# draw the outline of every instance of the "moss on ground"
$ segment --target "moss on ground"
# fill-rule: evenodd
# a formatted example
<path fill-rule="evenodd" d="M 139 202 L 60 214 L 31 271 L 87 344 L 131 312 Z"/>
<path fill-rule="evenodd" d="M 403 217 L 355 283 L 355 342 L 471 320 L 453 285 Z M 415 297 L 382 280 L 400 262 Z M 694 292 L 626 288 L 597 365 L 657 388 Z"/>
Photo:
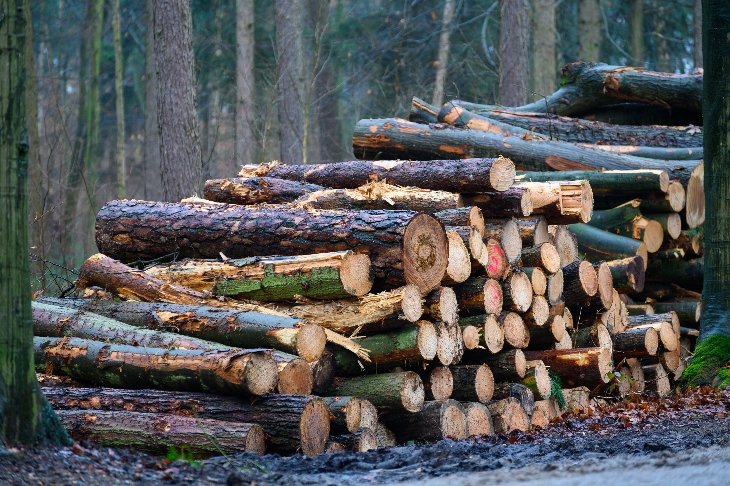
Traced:
<path fill-rule="evenodd" d="M 705 339 L 699 343 L 689 364 L 683 373 L 679 384 L 684 387 L 692 386 L 711 385 L 721 388 L 727 388 L 730 384 L 730 368 L 727 366 L 730 361 L 730 337 L 723 335 L 714 335 Z"/>

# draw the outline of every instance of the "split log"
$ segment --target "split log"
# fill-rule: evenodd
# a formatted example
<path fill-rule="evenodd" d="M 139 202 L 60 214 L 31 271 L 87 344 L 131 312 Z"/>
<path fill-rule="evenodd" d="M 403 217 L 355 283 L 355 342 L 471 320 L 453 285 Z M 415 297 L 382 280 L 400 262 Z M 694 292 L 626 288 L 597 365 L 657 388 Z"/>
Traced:
<path fill-rule="evenodd" d="M 533 293 L 536 296 L 545 296 L 547 291 L 548 281 L 547 277 L 545 273 L 541 268 L 535 267 L 522 267 L 522 271 L 529 277 L 532 285 Z"/>
<path fill-rule="evenodd" d="M 494 398 L 496 401 L 512 397 L 518 401 L 522 409 L 524 410 L 528 417 L 531 416 L 534 409 L 534 403 L 535 401 L 533 393 L 528 387 L 519 383 L 500 383 L 495 386 L 495 391 Z"/>
<path fill-rule="evenodd" d="M 523 248 L 521 255 L 521 259 L 524 266 L 533 267 L 539 267 L 545 269 L 548 273 L 552 274 L 561 269 L 561 259 L 556 247 L 551 243 L 547 242 L 536 246 Z"/>
<path fill-rule="evenodd" d="M 334 449 L 338 452 L 350 451 L 359 452 L 365 452 L 376 449 L 378 447 L 376 434 L 372 429 L 366 428 L 362 428 L 352 433 L 333 436 L 332 435 L 330 444 L 339 444 L 342 449 Z"/>
<path fill-rule="evenodd" d="M 653 303 L 653 308 L 656 313 L 664 313 L 674 311 L 678 318 L 681 325 L 690 328 L 697 327 L 697 323 L 700 322 L 702 311 L 702 304 L 701 300 L 691 300 L 687 299 L 668 302 L 657 302 Z"/>
<path fill-rule="evenodd" d="M 526 324 L 521 316 L 514 312 L 504 312 L 499 316 L 499 321 L 504 332 L 504 339 L 506 344 L 513 348 L 520 349 L 528 347 L 530 340 L 530 333 Z"/>
<path fill-rule="evenodd" d="M 587 261 L 583 260 L 577 260 L 563 268 L 564 282 L 563 297 L 567 306 L 579 306 L 587 302 L 592 296 L 596 295 L 598 288 L 598 277 L 596 272 L 592 265 Z"/>
<path fill-rule="evenodd" d="M 494 428 L 490 412 L 488 407 L 481 403 L 468 402 L 462 404 L 465 411 L 467 426 L 467 437 L 480 437 L 490 435 L 494 435 Z"/>
<path fill-rule="evenodd" d="M 532 285 L 528 276 L 523 272 L 516 270 L 511 273 L 503 283 L 502 288 L 504 309 L 512 310 L 518 312 L 525 312 L 531 307 L 533 296 Z"/>
<path fill-rule="evenodd" d="M 569 230 L 568 226 L 562 225 L 550 225 L 547 230 L 552 237 L 551 242 L 554 244 L 560 255 L 561 267 L 564 267 L 569 264 L 578 259 L 578 244 L 576 236 Z"/>
<path fill-rule="evenodd" d="M 249 423 L 236 423 L 210 419 L 153 413 L 92 411 L 78 410 L 65 410 L 55 412 L 72 437 L 77 440 L 90 440 L 99 445 L 116 447 L 120 445 L 156 454 L 165 454 L 172 448 L 184 448 L 196 457 L 206 457 L 215 455 L 248 452 L 263 454 L 266 448 L 266 441 L 264 432 L 260 425 Z"/>
<path fill-rule="evenodd" d="M 652 259 L 646 271 L 646 277 L 647 281 L 662 282 L 670 282 L 681 287 L 694 291 L 701 292 L 704 279 L 704 258 L 697 258 L 688 260 L 674 259 L 670 260 L 666 259 Z"/>
<path fill-rule="evenodd" d="M 273 452 L 290 453 L 301 451 L 309 455 L 322 453 L 330 431 L 330 414 L 322 399 L 313 396 L 268 394 L 251 401 L 238 398 L 206 393 L 164 391 L 160 390 L 131 390 L 107 388 L 54 387 L 43 387 L 44 394 L 55 410 L 96 410 L 109 411 L 122 415 L 128 412 L 153 412 L 205 419 L 211 419 L 234 423 L 247 422 L 260 424 L 267 436 L 268 449 Z"/>
<path fill-rule="evenodd" d="M 671 385 L 666 371 L 660 363 L 655 365 L 643 366 L 644 380 L 646 385 L 646 389 L 651 391 L 661 397 L 667 396 L 671 391 Z"/>
<path fill-rule="evenodd" d="M 648 327 L 634 327 L 613 336 L 614 356 L 620 359 L 625 358 L 634 358 L 655 355 L 657 351 L 659 343 L 659 337 L 657 332 L 654 328 Z"/>
<path fill-rule="evenodd" d="M 377 427 L 378 416 L 377 409 L 368 401 L 360 398 L 344 396 L 345 397 L 325 397 L 320 399 L 326 406 L 329 411 L 331 419 L 331 431 L 336 434 L 355 433 L 359 430 L 364 428 L 373 430 Z"/>
<path fill-rule="evenodd" d="M 555 403 L 549 399 L 544 399 L 542 400 L 536 400 L 535 405 L 531 419 L 531 428 L 542 428 L 547 427 L 550 423 L 552 421 L 558 417 L 558 412 Z"/>
<path fill-rule="evenodd" d="M 243 177 L 266 176 L 311 183 L 334 188 L 356 188 L 374 180 L 383 181 L 396 185 L 463 193 L 470 193 L 494 190 L 503 191 L 509 188 L 514 180 L 514 164 L 508 159 L 502 157 L 453 160 L 453 154 L 449 154 L 444 160 L 432 160 L 355 161 L 313 165 L 299 165 L 276 163 L 244 166 L 239 175 Z"/>
<path fill-rule="evenodd" d="M 642 257 L 637 256 L 616 260 L 612 260 L 605 262 L 611 272 L 614 288 L 621 292 L 640 292 L 643 290 L 645 278 L 645 269 Z"/>
<path fill-rule="evenodd" d="M 256 257 L 244 259 L 230 259 L 223 262 L 211 260 L 185 260 L 168 264 L 157 264 L 146 269 L 146 273 L 169 283 L 181 285 L 203 292 L 243 299 L 274 302 L 292 300 L 298 295 L 306 298 L 327 300 L 366 295 L 370 291 L 373 283 L 369 257 L 363 254 L 356 254 L 350 251 L 283 257 Z"/>
<path fill-rule="evenodd" d="M 536 182 L 521 182 L 512 187 L 525 188 L 529 191 L 532 203 L 532 214 L 541 214 L 552 224 L 586 223 L 591 220 L 593 209 L 593 195 L 590 184 L 586 181 L 564 181 Z"/>
<path fill-rule="evenodd" d="M 457 284 L 463 282 L 468 279 L 471 273 L 471 259 L 469 250 L 459 233 L 451 229 L 447 229 L 446 234 L 448 242 L 448 257 L 447 266 L 444 279 L 444 283 L 451 284 Z M 480 237 L 479 243 L 480 249 L 483 244 Z"/>
<path fill-rule="evenodd" d="M 609 379 L 608 375 L 612 370 L 613 365 L 611 352 L 605 348 L 597 347 L 593 348 L 578 348 L 567 350 L 527 351 L 525 355 L 527 360 L 541 360 L 553 371 L 560 376 L 563 385 L 572 386 L 580 386 L 584 385 L 592 388 L 602 383 L 607 383 Z"/>
<path fill-rule="evenodd" d="M 153 348 L 110 344 L 78 338 L 50 338 L 34 337 L 36 367 L 40 370 L 49 370 L 81 381 L 102 385 L 134 388 L 153 387 L 172 390 L 211 391 L 234 395 L 260 395 L 273 391 L 278 379 L 278 368 L 268 350 L 247 350 L 213 351 Z"/>
<path fill-rule="evenodd" d="M 484 235 L 485 229 L 485 222 L 482 211 L 478 207 L 472 206 L 467 206 L 454 209 L 449 209 L 441 211 L 435 212 L 434 216 L 441 221 L 444 226 L 456 226 L 473 228 L 482 235 Z"/>
<path fill-rule="evenodd" d="M 642 257 L 645 270 L 648 263 L 648 251 L 645 243 L 623 236 L 618 235 L 584 224 L 574 224 L 570 226 L 570 231 L 576 236 L 580 251 L 586 255 L 586 257 L 598 260 L 611 260 L 638 256 Z"/>
<path fill-rule="evenodd" d="M 488 365 L 484 364 L 480 365 L 463 365 L 450 367 L 453 379 L 453 385 L 452 398 L 463 401 L 474 401 L 483 403 L 487 403 L 492 399 L 494 388 L 494 377 Z"/>
<path fill-rule="evenodd" d="M 551 305 L 555 305 L 559 302 L 562 302 L 563 297 L 564 283 L 564 275 L 562 269 L 561 269 L 548 277 L 547 296 L 548 301 Z"/>
<path fill-rule="evenodd" d="M 416 284 L 424 293 L 436 287 L 443 279 L 447 263 L 448 245 L 443 225 L 432 216 L 405 211 L 319 211 L 311 213 L 303 210 L 281 210 L 235 206 L 219 207 L 123 200 L 109 202 L 98 213 L 96 226 L 97 246 L 106 254 L 129 261 L 164 257 L 177 253 L 180 257 L 211 258 L 223 253 L 228 257 L 237 258 L 269 254 L 292 255 L 318 253 L 351 249 L 359 253 L 369 253 L 376 277 Z"/>
<path fill-rule="evenodd" d="M 492 416 L 493 424 L 495 432 L 507 434 L 514 430 L 523 431 L 529 430 L 530 424 L 529 417 L 516 398 L 510 397 L 505 399 L 489 403 L 488 407 Z"/>
<path fill-rule="evenodd" d="M 483 211 L 488 211 L 490 215 L 499 218 L 521 217 L 531 215 L 533 210 L 532 200 L 528 189 L 513 186 L 505 191 L 496 191 L 468 194 L 463 195 L 464 204 L 468 206 L 474 206 L 478 207 Z"/>
<path fill-rule="evenodd" d="M 432 441 L 444 439 L 460 440 L 467 437 L 467 428 L 465 411 L 462 405 L 453 399 L 443 401 L 431 401 L 424 404 L 423 409 L 417 412 L 408 414 L 393 414 L 382 417 L 384 422 L 395 434 L 399 442 L 418 441 Z"/>
<path fill-rule="evenodd" d="M 325 188 L 319 185 L 304 183 L 269 177 L 253 177 L 249 178 L 212 179 L 205 182 L 203 195 L 209 201 L 231 204 L 252 205 L 264 203 L 274 204 L 291 202 L 302 196 Z"/>
<path fill-rule="evenodd" d="M 521 383 L 532 391 L 535 397 L 547 400 L 551 395 L 551 380 L 546 365 L 541 361 L 528 361 L 526 374 Z"/>
<path fill-rule="evenodd" d="M 466 350 L 474 350 L 481 346 L 493 354 L 500 352 L 503 348 L 504 342 L 504 330 L 494 314 L 489 314 L 485 315 L 479 315 L 461 318 L 459 324 L 462 328 Z M 477 338 L 467 346 L 467 328 L 471 328 L 470 327 L 478 330 Z"/>
<path fill-rule="evenodd" d="M 320 326 L 283 316 L 194 305 L 170 304 L 154 302 L 117 301 L 94 299 L 66 299 L 44 298 L 35 303 L 34 318 L 38 324 L 38 334 L 43 335 L 67 335 L 67 331 L 77 337 L 102 340 L 121 338 L 119 322 L 152 330 L 135 329 L 133 334 L 125 327 L 123 332 L 130 336 L 124 343 L 143 346 L 209 349 L 213 345 L 207 341 L 243 348 L 271 348 L 296 354 L 311 362 L 321 358 L 327 338 L 326 334 Z M 163 336 L 176 339 L 165 344 L 158 339 Z M 110 334 L 99 334 L 104 326 Z M 84 313 L 71 311 L 63 308 L 84 311 Z M 172 330 L 175 334 L 163 332 Z M 186 339 L 181 335 L 192 336 Z"/>
<path fill-rule="evenodd" d="M 379 409 L 404 410 L 410 412 L 418 412 L 423 406 L 425 394 L 421 378 L 414 372 L 407 371 L 403 372 L 386 373 L 346 378 L 338 378 L 329 393 L 330 396 L 354 396 L 368 400 Z"/>
<path fill-rule="evenodd" d="M 452 368 L 444 366 L 435 366 L 430 371 L 422 373 L 426 400 L 445 400 L 451 398 L 453 393 L 454 383 L 453 379 Z"/>

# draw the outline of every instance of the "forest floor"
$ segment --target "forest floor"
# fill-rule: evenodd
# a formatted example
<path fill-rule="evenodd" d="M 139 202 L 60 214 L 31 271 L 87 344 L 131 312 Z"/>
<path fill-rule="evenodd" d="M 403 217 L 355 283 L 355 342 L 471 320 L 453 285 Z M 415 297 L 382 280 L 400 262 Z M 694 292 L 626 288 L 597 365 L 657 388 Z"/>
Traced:
<path fill-rule="evenodd" d="M 662 399 L 644 399 L 614 404 L 587 414 L 568 417 L 539 431 L 494 437 L 487 440 L 446 441 L 425 445 L 412 445 L 361 453 L 324 454 L 311 458 L 300 456 L 291 457 L 242 455 L 213 458 L 198 462 L 170 461 L 134 451 L 96 447 L 89 443 L 76 444 L 72 447 L 49 451 L 22 451 L 0 457 L 0 484 L 94 485 L 149 484 L 297 485 L 338 486 L 396 483 L 424 486 L 452 484 L 532 484 L 569 486 L 599 481 L 614 485 L 621 481 L 636 484 L 668 486 L 674 484 L 727 484 L 727 471 L 730 466 L 730 392 L 703 389 Z"/>

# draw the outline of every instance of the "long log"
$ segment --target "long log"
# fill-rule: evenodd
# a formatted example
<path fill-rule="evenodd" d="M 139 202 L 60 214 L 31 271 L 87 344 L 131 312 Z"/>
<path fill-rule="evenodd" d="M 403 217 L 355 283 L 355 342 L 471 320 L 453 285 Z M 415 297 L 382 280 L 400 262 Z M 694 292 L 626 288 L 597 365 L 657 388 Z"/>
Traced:
<path fill-rule="evenodd" d="M 65 299 L 43 298 L 38 302 L 87 311 L 135 326 L 161 331 L 171 330 L 177 333 L 236 347 L 245 348 L 267 347 L 297 354 L 311 362 L 321 357 L 328 335 L 317 324 L 310 324 L 297 319 L 275 315 L 190 305 L 127 301 L 123 302 L 95 299 Z"/>
<path fill-rule="evenodd" d="M 90 440 L 99 445 L 117 447 L 122 446 L 157 454 L 165 454 L 172 448 L 184 448 L 196 457 L 206 457 L 215 455 L 248 452 L 263 454 L 266 448 L 265 434 L 261 426 L 256 424 L 224 421 L 155 413 L 93 411 L 83 410 L 65 410 L 55 412 L 72 437 L 78 440 Z"/>
<path fill-rule="evenodd" d="M 268 394 L 251 401 L 239 398 L 206 393 L 164 391 L 147 389 L 85 388 L 52 386 L 41 388 L 55 410 L 98 410 L 115 412 L 122 416 L 124 412 L 153 412 L 205 419 L 211 419 L 234 423 L 239 422 L 248 422 L 260 424 L 267 436 L 268 449 L 273 452 L 290 453 L 300 450 L 310 455 L 322 452 L 330 430 L 330 412 L 322 399 L 313 396 Z"/>
<path fill-rule="evenodd" d="M 525 356 L 528 360 L 541 360 L 553 371 L 559 375 L 564 386 L 587 386 L 591 388 L 609 381 L 608 373 L 612 371 L 613 364 L 610 350 L 599 347 L 593 348 L 580 348 L 565 350 L 526 351 Z"/>
<path fill-rule="evenodd" d="M 49 370 L 78 380 L 101 385 L 133 388 L 156 387 L 163 389 L 186 391 L 211 391 L 235 395 L 260 395 L 273 391 L 278 381 L 278 368 L 269 350 L 247 350 L 213 351 L 157 348 L 118 345 L 77 338 L 52 338 L 34 337 L 36 369 Z"/>
<path fill-rule="evenodd" d="M 313 165 L 300 165 L 273 163 L 258 165 L 245 165 L 239 175 L 246 177 L 267 176 L 303 182 L 313 183 L 335 188 L 356 188 L 374 180 L 385 181 L 391 184 L 460 193 L 472 193 L 492 190 L 499 191 L 507 190 L 514 182 L 514 164 L 507 159 L 501 157 L 453 161 L 453 157 L 450 153 L 444 160 L 414 161 L 397 160 L 387 161 L 355 161 Z"/>
<path fill-rule="evenodd" d="M 431 401 L 424 404 L 423 409 L 415 413 L 403 414 L 391 414 L 383 417 L 383 421 L 395 434 L 399 442 L 418 441 L 432 441 L 446 439 L 460 440 L 467 437 L 467 428 L 465 411 L 462 405 L 453 399 L 443 401 Z"/>
<path fill-rule="evenodd" d="M 651 159 L 580 147 L 568 143 L 533 139 L 527 140 L 519 136 L 504 136 L 489 132 L 437 126 L 420 125 L 399 119 L 361 119 L 355 126 L 353 137 L 353 149 L 356 157 L 365 159 L 378 158 L 407 158 L 421 160 L 440 158 L 496 157 L 502 154 L 509 157 L 518 169 L 538 171 L 561 170 L 619 170 L 658 169 L 667 171 L 672 178 L 688 178 L 691 171 L 698 164 L 698 160 L 684 161 Z"/>
<path fill-rule="evenodd" d="M 463 226 L 473 228 L 483 236 L 485 233 L 485 222 L 482 211 L 478 207 L 472 206 L 460 207 L 462 208 L 451 209 L 435 212 L 434 216 L 442 222 L 446 226 Z"/>
<path fill-rule="evenodd" d="M 400 372 L 386 373 L 347 378 L 338 378 L 333 387 L 329 392 L 329 396 L 354 396 L 368 400 L 379 409 L 400 410 L 411 412 L 418 412 L 423 406 L 425 395 L 422 379 L 415 373 L 410 371 Z"/>
<path fill-rule="evenodd" d="M 586 257 L 599 260 L 611 260 L 638 256 L 642 257 L 645 270 L 648 264 L 648 252 L 645 243 L 627 237 L 614 234 L 591 226 L 586 224 L 574 224 L 570 226 L 570 231 L 576 236 L 580 251 L 586 255 Z"/>
<path fill-rule="evenodd" d="M 251 205 L 266 203 L 274 204 L 291 202 L 306 194 L 326 189 L 319 185 L 268 177 L 253 177 L 249 178 L 212 179 L 205 182 L 203 195 L 206 199 L 221 203 Z"/>
<path fill-rule="evenodd" d="M 630 170 L 596 171 L 591 170 L 579 171 L 535 172 L 517 171 L 515 183 L 530 182 L 575 181 L 585 180 L 589 182 L 593 195 L 595 204 L 605 197 L 614 197 L 619 195 L 627 200 L 644 197 L 648 193 L 666 192 L 670 181 L 669 176 L 664 170 L 654 169 L 656 170 Z"/>
<path fill-rule="evenodd" d="M 681 326 L 692 328 L 697 327 L 697 325 L 700 321 L 702 313 L 702 300 L 690 299 L 665 302 L 654 302 L 653 307 L 654 311 L 659 314 L 674 311 L 679 319 Z"/>
<path fill-rule="evenodd" d="M 366 295 L 371 289 L 373 284 L 369 257 L 363 254 L 356 254 L 350 251 L 283 257 L 258 257 L 243 259 L 230 259 L 223 262 L 214 260 L 184 260 L 166 264 L 157 264 L 145 269 L 146 273 L 167 282 L 181 285 L 203 292 L 244 299 L 273 302 L 291 300 L 298 296 L 314 299 L 334 299 Z"/>
<path fill-rule="evenodd" d="M 230 259 L 271 254 L 288 255 L 319 253 L 349 249 L 359 253 L 369 253 L 376 277 L 417 284 L 424 293 L 434 288 L 443 280 L 447 263 L 448 245 L 443 225 L 432 216 L 406 211 L 339 211 L 271 210 L 231 205 L 213 206 L 121 200 L 108 202 L 97 214 L 96 233 L 98 248 L 110 256 L 129 261 L 164 257 L 177 253 L 179 257 L 214 258 L 223 253 Z"/>

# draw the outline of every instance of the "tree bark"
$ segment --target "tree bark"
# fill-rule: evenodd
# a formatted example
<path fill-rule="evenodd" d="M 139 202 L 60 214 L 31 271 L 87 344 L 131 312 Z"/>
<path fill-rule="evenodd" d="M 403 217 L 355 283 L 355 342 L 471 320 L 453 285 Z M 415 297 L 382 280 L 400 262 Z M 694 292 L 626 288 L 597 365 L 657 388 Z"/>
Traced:
<path fill-rule="evenodd" d="M 289 2 L 285 0 L 276 0 L 274 4 L 274 13 L 276 40 L 277 68 L 277 80 L 276 84 L 278 103 L 280 142 L 280 160 L 291 165 L 305 162 L 306 155 L 303 151 L 305 135 L 305 86 L 303 37 L 304 29 L 304 6 L 302 2 Z"/>
<path fill-rule="evenodd" d="M 538 96 L 545 96 L 555 91 L 557 74 L 556 37 L 556 23 L 555 19 L 556 7 L 556 0 L 532 0 L 532 24 L 531 77 L 531 91 Z"/>
<path fill-rule="evenodd" d="M 145 199 L 158 200 L 163 197 L 162 189 L 159 183 L 161 176 L 159 125 L 157 115 L 158 89 L 154 33 L 154 0 L 145 0 L 145 12 L 146 16 L 145 23 L 145 56 L 144 95 L 144 185 L 143 194 Z"/>
<path fill-rule="evenodd" d="M 605 348 L 595 347 L 597 348 L 578 348 L 567 350 L 528 351 L 524 354 L 528 360 L 541 360 L 554 372 L 560 376 L 563 386 L 587 386 L 591 388 L 609 381 L 608 373 L 612 371 L 612 356 L 610 351 Z"/>
<path fill-rule="evenodd" d="M 204 206 L 136 201 L 111 201 L 101 210 L 97 218 L 97 244 L 107 255 L 128 260 L 158 258 L 176 253 L 182 257 L 217 257 L 221 252 L 233 258 L 272 254 L 293 255 L 348 250 L 370 254 L 376 277 L 399 285 L 405 280 L 416 285 L 424 294 L 439 285 L 445 274 L 448 256 L 448 242 L 442 224 L 432 216 L 405 211 L 320 211 L 313 213 L 302 210 L 249 209 L 236 206 Z"/>
<path fill-rule="evenodd" d="M 431 401 L 424 403 L 422 410 L 414 413 L 405 414 L 401 413 L 386 415 L 383 419 L 384 423 L 394 432 L 399 442 L 418 441 L 433 441 L 445 439 L 459 440 L 467 437 L 467 429 L 465 410 L 460 403 L 454 400 L 446 400 L 444 401 Z"/>
<path fill-rule="evenodd" d="M 648 264 L 648 252 L 644 243 L 627 237 L 618 235 L 584 224 L 574 224 L 570 226 L 570 230 L 577 238 L 580 251 L 586 255 L 586 257 L 602 260 L 609 260 L 641 256 L 645 269 Z"/>
<path fill-rule="evenodd" d="M 230 166 L 230 173 L 234 175 L 239 164 L 252 163 L 256 161 L 257 146 L 254 131 L 256 116 L 254 104 L 255 96 L 254 51 L 255 44 L 254 27 L 254 0 L 236 0 L 236 88 L 234 157 Z"/>
<path fill-rule="evenodd" d="M 30 33 L 31 12 L 29 0 L 1 0 L 0 7 L 4 17 L 0 21 L 0 66 L 3 80 L 0 84 L 0 112 L 3 118 L 3 127 L 0 131 L 0 225 L 3 229 L 0 235 L 0 271 L 4 277 L 0 292 L 0 376 L 0 440 L 5 447 L 36 444 L 69 445 L 70 439 L 39 389 L 33 369 L 31 295 L 29 257 L 28 219 L 27 156 L 28 147 L 23 134 L 27 123 L 24 103 L 26 99 L 26 78 L 34 75 L 26 69 L 25 56 L 32 40 Z"/>
<path fill-rule="evenodd" d="M 116 156 L 115 160 L 116 168 L 116 197 L 121 198 L 126 197 L 126 158 L 125 151 L 126 139 L 124 99 L 124 64 L 121 35 L 120 4 L 120 0 L 114 0 L 112 4 L 113 41 L 114 47 L 115 69 L 115 98 L 116 102 L 115 106 L 116 112 Z"/>
<path fill-rule="evenodd" d="M 292 181 L 270 177 L 251 177 L 247 178 L 211 179 L 205 182 L 203 195 L 207 200 L 230 204 L 253 205 L 263 203 L 290 203 L 307 194 L 325 189 L 323 186 Z"/>
<path fill-rule="evenodd" d="M 644 0 L 631 0 L 630 5 L 630 10 L 631 14 L 630 21 L 630 50 L 632 65 L 637 66 L 644 65 L 645 58 L 644 51 Z"/>
<path fill-rule="evenodd" d="M 416 412 L 422 409 L 425 396 L 422 379 L 414 372 L 407 371 L 405 372 L 384 373 L 348 378 L 340 378 L 336 380 L 335 384 L 328 394 L 330 396 L 356 396 L 367 400 L 380 409 L 397 410 L 404 410 L 410 412 Z"/>
<path fill-rule="evenodd" d="M 447 160 L 431 161 L 356 161 L 314 165 L 288 165 L 277 163 L 244 166 L 239 175 L 243 177 L 258 177 L 265 176 L 310 183 L 336 188 L 356 188 L 375 180 L 382 180 L 395 185 L 463 193 L 478 193 L 484 191 L 506 191 L 514 182 L 514 164 L 509 160 L 502 157 L 483 159 L 453 160 L 453 154 L 448 154 Z M 378 125 L 376 120 L 372 129 L 378 131 Z"/>
<path fill-rule="evenodd" d="M 196 107 L 196 92 L 194 58 L 192 44 L 192 19 L 189 0 L 161 0 L 154 3 L 154 34 L 156 73 L 158 82 L 157 99 L 157 115 L 159 130 L 161 177 L 164 201 L 176 201 L 201 191 L 203 165 Z"/>
<path fill-rule="evenodd" d="M 600 0 L 584 0 L 579 3 L 579 37 L 580 41 L 579 48 L 579 58 L 585 61 L 597 62 L 601 56 L 601 50 L 600 50 L 602 38 L 601 17 L 601 11 Z"/>
<path fill-rule="evenodd" d="M 274 391 L 278 378 L 278 370 L 269 350 L 244 350 L 236 349 L 217 351 L 153 348 L 111 344 L 78 338 L 50 338 L 34 337 L 36 368 L 102 386 L 125 386 L 131 388 L 153 387 L 171 390 L 188 391 L 209 391 L 239 396 L 260 395 Z"/>
<path fill-rule="evenodd" d="M 456 2 L 453 0 L 445 0 L 443 9 L 441 30 L 439 38 L 439 43 L 438 54 L 436 64 L 436 73 L 432 101 L 433 104 L 438 106 L 443 103 L 444 90 L 444 86 L 448 69 L 448 59 L 450 48 L 451 25 L 454 17 Z"/>
<path fill-rule="evenodd" d="M 499 94 L 500 104 L 507 106 L 517 106 L 525 104 L 528 98 L 529 76 L 525 73 L 529 73 L 530 7 L 529 0 L 500 0 L 500 37 Z"/>

